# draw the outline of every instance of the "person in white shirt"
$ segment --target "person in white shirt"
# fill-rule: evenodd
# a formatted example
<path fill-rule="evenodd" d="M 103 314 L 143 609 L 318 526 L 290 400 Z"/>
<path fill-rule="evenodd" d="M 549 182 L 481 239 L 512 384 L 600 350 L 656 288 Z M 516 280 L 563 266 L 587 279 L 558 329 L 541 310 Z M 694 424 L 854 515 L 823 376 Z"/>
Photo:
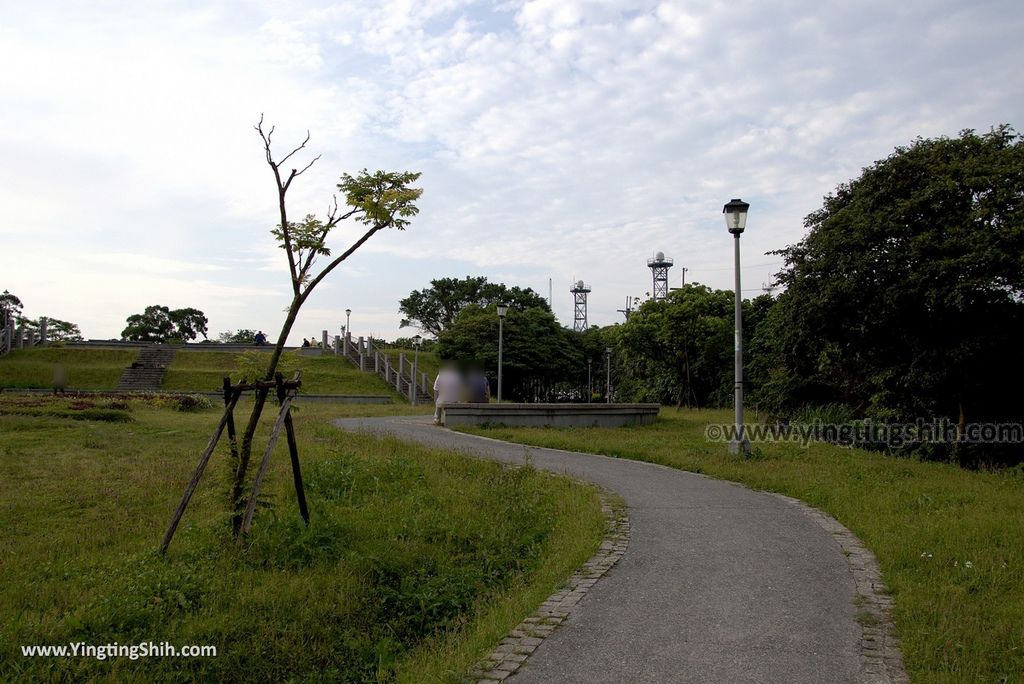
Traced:
<path fill-rule="evenodd" d="M 435 405 L 434 424 L 439 426 L 441 418 L 441 410 L 443 404 L 459 402 L 461 398 L 463 386 L 461 376 L 450 364 L 442 366 L 434 383 L 433 387 L 435 395 Z"/>

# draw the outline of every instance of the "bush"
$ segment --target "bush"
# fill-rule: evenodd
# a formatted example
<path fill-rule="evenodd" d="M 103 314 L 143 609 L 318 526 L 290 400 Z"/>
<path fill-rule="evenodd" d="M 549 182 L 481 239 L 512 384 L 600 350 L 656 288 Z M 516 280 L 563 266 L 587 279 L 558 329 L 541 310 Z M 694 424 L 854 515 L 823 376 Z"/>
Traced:
<path fill-rule="evenodd" d="M 183 412 L 198 412 L 212 408 L 214 404 L 207 396 L 196 394 L 183 395 L 176 398 L 176 410 Z"/>

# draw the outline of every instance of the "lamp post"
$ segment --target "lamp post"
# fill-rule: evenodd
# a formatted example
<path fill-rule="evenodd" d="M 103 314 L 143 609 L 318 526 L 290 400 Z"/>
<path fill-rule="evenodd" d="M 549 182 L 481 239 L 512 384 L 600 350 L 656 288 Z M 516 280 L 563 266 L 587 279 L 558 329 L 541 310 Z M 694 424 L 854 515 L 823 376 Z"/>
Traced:
<path fill-rule="evenodd" d="M 503 345 L 503 322 L 508 310 L 508 305 L 500 302 L 497 306 L 497 312 L 499 319 L 499 334 L 498 357 L 497 392 L 497 401 L 499 404 L 502 400 L 502 387 Z"/>
<path fill-rule="evenodd" d="M 610 378 L 610 362 L 612 354 L 612 347 L 607 347 L 605 351 L 606 359 L 606 403 L 611 404 L 612 400 Z"/>
<path fill-rule="evenodd" d="M 412 372 L 412 388 L 411 405 L 417 405 L 417 390 L 418 368 L 418 356 L 423 337 L 418 334 L 413 338 L 414 350 L 414 362 Z"/>
<path fill-rule="evenodd" d="M 749 204 L 739 199 L 732 199 L 723 208 L 727 228 L 734 238 L 735 284 L 735 338 L 734 342 L 735 356 L 735 387 L 734 391 L 735 431 L 734 439 L 729 442 L 729 454 L 750 454 L 750 444 L 744 432 L 742 331 L 742 309 L 740 251 L 740 237 L 745 228 Z"/>
<path fill-rule="evenodd" d="M 350 335 L 350 318 L 352 311 L 348 307 L 345 311 L 346 317 L 346 324 L 345 328 L 346 332 Z"/>
<path fill-rule="evenodd" d="M 593 394 L 592 391 L 592 358 L 588 357 L 587 361 L 588 367 L 588 388 L 587 403 L 591 403 Z"/>

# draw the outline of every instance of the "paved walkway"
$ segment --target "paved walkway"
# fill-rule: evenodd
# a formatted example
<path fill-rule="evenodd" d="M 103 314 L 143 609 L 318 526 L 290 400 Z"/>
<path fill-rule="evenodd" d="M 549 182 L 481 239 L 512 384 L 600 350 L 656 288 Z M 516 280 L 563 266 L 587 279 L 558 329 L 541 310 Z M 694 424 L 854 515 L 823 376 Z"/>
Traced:
<path fill-rule="evenodd" d="M 593 482 L 621 495 L 629 508 L 631 543 L 619 563 L 589 591 L 561 628 L 544 640 L 513 680 L 519 682 L 847 682 L 878 678 L 861 674 L 861 628 L 856 619 L 854 574 L 838 543 L 809 515 L 781 498 L 690 473 L 641 462 L 518 445 L 461 434 L 430 425 L 426 418 L 347 418 L 336 423 L 346 429 L 380 432 L 435 447 L 453 449 L 508 463 L 523 463 L 528 455 L 535 467 Z"/>

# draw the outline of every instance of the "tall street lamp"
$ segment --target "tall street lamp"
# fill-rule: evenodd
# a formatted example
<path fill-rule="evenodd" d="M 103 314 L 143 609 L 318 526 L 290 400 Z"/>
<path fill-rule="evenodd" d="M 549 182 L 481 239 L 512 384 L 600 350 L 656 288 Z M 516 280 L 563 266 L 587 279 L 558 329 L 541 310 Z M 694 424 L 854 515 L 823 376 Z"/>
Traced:
<path fill-rule="evenodd" d="M 417 405 L 417 390 L 418 368 L 418 356 L 423 337 L 418 334 L 413 337 L 414 351 L 414 362 L 412 372 L 412 390 L 411 403 L 413 406 Z"/>
<path fill-rule="evenodd" d="M 612 399 L 610 379 L 610 364 L 612 353 L 612 347 L 607 347 L 605 351 L 606 359 L 606 403 L 611 403 Z"/>
<path fill-rule="evenodd" d="M 497 306 L 497 312 L 499 319 L 499 334 L 498 357 L 497 392 L 497 402 L 501 404 L 502 398 L 503 347 L 503 323 L 508 310 L 508 305 L 500 302 Z"/>
<path fill-rule="evenodd" d="M 352 310 L 348 308 L 345 310 L 346 318 L 346 325 L 345 329 L 347 334 L 351 335 L 350 328 L 350 318 Z"/>
<path fill-rule="evenodd" d="M 731 199 L 723 208 L 727 228 L 734 238 L 735 284 L 735 339 L 734 343 L 735 355 L 735 385 L 734 396 L 735 418 L 735 434 L 729 445 L 729 454 L 750 454 L 750 444 L 744 432 L 743 385 L 742 322 L 741 271 L 740 260 L 740 237 L 745 228 L 749 204 L 739 199 Z"/>

